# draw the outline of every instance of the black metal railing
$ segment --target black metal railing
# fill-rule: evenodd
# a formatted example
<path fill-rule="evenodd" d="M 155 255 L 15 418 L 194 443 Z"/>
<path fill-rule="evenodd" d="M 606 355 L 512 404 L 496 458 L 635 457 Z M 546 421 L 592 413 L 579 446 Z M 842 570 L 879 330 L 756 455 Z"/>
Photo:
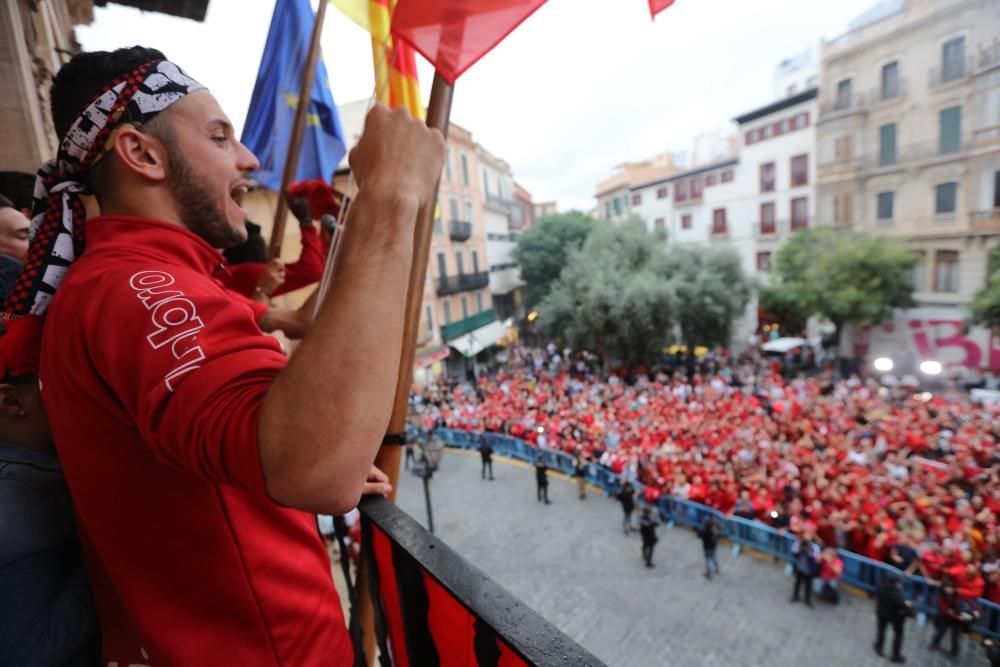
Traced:
<path fill-rule="evenodd" d="M 515 205 L 514 201 L 500 195 L 491 193 L 486 193 L 485 198 L 485 203 L 508 213 L 512 211 Z"/>
<path fill-rule="evenodd" d="M 472 226 L 471 222 L 458 220 L 451 220 L 449 226 L 449 234 L 452 241 L 467 241 L 471 236 L 472 230 Z"/>
<path fill-rule="evenodd" d="M 417 523 L 414 519 L 382 497 L 368 496 L 361 501 L 362 554 L 367 565 L 368 584 L 375 612 L 375 628 L 382 664 L 387 667 L 393 664 L 392 659 L 412 665 L 442 664 L 445 656 L 467 655 L 470 646 L 475 653 L 465 665 L 495 664 L 552 666 L 589 665 L 599 666 L 603 663 Z"/>
<path fill-rule="evenodd" d="M 839 95 L 835 94 L 830 98 L 822 99 L 820 103 L 820 118 L 824 119 L 831 116 L 838 115 L 846 115 L 856 113 L 867 113 L 870 103 L 869 94 L 863 93 L 847 93 Z"/>
<path fill-rule="evenodd" d="M 961 82 L 971 75 L 975 68 L 975 62 L 972 56 L 968 56 L 959 60 L 952 61 L 944 65 L 932 67 L 928 72 L 928 85 L 933 88 L 953 83 Z"/>
<path fill-rule="evenodd" d="M 438 279 L 437 294 L 440 296 L 483 288 L 489 285 L 489 273 L 484 271 L 473 273 L 466 273 L 450 276 L 442 276 Z"/>

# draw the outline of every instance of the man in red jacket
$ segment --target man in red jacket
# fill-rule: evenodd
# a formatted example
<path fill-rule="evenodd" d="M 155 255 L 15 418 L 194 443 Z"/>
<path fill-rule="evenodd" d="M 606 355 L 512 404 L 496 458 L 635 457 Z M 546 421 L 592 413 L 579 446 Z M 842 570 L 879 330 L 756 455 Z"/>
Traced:
<path fill-rule="evenodd" d="M 359 190 L 352 217 L 360 233 L 346 233 L 339 258 L 338 289 L 329 291 L 293 359 L 286 359 L 276 342 L 259 331 L 250 308 L 212 280 L 222 249 L 244 240 L 246 215 L 235 200 L 258 165 L 211 94 L 156 50 L 135 48 L 77 55 L 59 71 L 52 89 L 53 120 L 61 143 L 57 160 L 42 167 L 36 187 L 35 230 L 29 260 L 4 308 L 11 330 L 0 342 L 0 360 L 7 371 L 33 367 L 3 343 L 39 333 L 45 315 L 39 374 L 42 397 L 79 519 L 78 527 L 103 631 L 105 661 L 112 664 L 308 666 L 351 663 L 351 649 L 328 560 L 311 513 L 342 514 L 358 502 L 390 416 L 402 342 L 404 304 L 413 251 L 413 222 L 430 204 L 443 161 L 444 139 L 403 112 L 377 107 L 367 117 L 368 130 L 350 156 Z M 94 193 L 104 215 L 85 222 L 80 192 Z"/>

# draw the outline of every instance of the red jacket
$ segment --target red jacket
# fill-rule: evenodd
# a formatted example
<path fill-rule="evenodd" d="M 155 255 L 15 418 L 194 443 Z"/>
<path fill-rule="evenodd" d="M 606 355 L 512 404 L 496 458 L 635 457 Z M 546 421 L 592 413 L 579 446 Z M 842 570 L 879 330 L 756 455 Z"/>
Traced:
<path fill-rule="evenodd" d="M 295 262 L 285 266 L 285 282 L 273 291 L 272 296 L 278 296 L 321 281 L 325 265 L 325 251 L 314 225 L 301 227 L 302 243 L 299 259 Z M 225 287 L 248 297 L 252 296 L 258 281 L 267 264 L 247 262 L 239 264 L 220 266 L 215 274 Z"/>
<path fill-rule="evenodd" d="M 42 394 L 78 516 L 81 541 L 102 625 L 106 663 L 170 665 L 300 666 L 350 664 L 351 649 L 329 563 L 312 515 L 276 505 L 266 494 L 257 446 L 257 418 L 264 396 L 287 361 L 275 340 L 261 334 L 246 303 L 237 302 L 210 277 L 221 261 L 220 253 L 180 226 L 145 219 L 101 217 L 87 222 L 88 251 L 76 261 L 48 310 L 40 370 Z"/>

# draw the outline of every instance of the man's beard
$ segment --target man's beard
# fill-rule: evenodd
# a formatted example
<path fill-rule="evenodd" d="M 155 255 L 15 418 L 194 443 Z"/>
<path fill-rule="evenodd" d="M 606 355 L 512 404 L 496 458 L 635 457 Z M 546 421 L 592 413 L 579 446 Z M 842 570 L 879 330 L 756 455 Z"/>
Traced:
<path fill-rule="evenodd" d="M 178 149 L 168 148 L 170 164 L 169 186 L 179 209 L 180 218 L 183 225 L 217 249 L 225 249 L 240 245 L 246 241 L 247 235 L 245 224 L 235 228 L 229 223 L 224 212 L 215 203 L 215 196 L 205 184 L 205 180 L 199 178 L 190 164 Z"/>

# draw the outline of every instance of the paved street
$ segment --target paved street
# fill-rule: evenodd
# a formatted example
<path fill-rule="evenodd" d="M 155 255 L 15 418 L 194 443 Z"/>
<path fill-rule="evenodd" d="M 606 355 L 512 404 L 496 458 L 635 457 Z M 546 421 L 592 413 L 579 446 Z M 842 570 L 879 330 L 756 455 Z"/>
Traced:
<path fill-rule="evenodd" d="M 700 541 L 686 528 L 661 529 L 652 570 L 642 566 L 639 537 L 622 535 L 620 506 L 591 488 L 585 501 L 577 500 L 575 484 L 553 476 L 550 483 L 551 506 L 537 504 L 532 470 L 495 457 L 495 482 L 480 480 L 478 455 L 448 450 L 431 484 L 436 533 L 490 576 L 609 665 L 821 667 L 889 665 L 873 653 L 874 623 L 873 602 L 847 593 L 837 608 L 816 601 L 814 610 L 788 601 L 793 583 L 781 566 L 747 553 L 737 556 L 720 544 L 721 576 L 709 581 L 703 579 Z M 963 638 L 963 655 L 958 664 L 926 650 L 930 629 L 908 622 L 904 652 L 910 665 L 986 665 L 980 647 Z M 420 479 L 403 470 L 397 503 L 423 524 L 427 521 Z"/>

